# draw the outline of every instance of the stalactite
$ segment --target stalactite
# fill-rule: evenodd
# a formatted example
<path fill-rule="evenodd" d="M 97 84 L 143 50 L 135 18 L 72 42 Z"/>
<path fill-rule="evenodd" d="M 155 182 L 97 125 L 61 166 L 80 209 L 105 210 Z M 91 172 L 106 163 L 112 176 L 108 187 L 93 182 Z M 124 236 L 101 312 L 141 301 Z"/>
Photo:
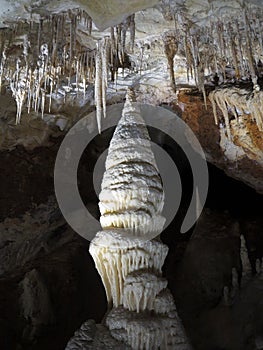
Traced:
<path fill-rule="evenodd" d="M 237 112 L 244 114 L 249 112 L 251 119 L 255 121 L 259 131 L 263 131 L 263 112 L 260 107 L 263 96 L 263 92 L 262 91 L 255 93 L 257 94 L 251 95 L 247 90 L 234 87 L 232 88 L 217 89 L 209 94 L 209 98 L 212 103 L 215 121 L 217 124 L 217 118 L 215 104 L 219 107 L 224 117 L 227 131 L 228 138 L 230 138 L 231 134 L 229 118 L 229 112 L 228 110 L 229 108 L 237 120 L 239 119 Z"/>
<path fill-rule="evenodd" d="M 254 89 L 257 89 L 257 79 L 254 62 L 252 51 L 252 45 L 248 30 L 249 24 L 248 20 L 247 13 L 245 10 L 243 14 L 244 18 L 244 23 L 246 44 L 245 46 L 246 54 L 248 58 L 248 60 L 250 71 L 251 77 L 254 87 Z"/>
<path fill-rule="evenodd" d="M 127 31 L 129 27 L 130 17 L 127 17 L 125 21 L 122 22 L 121 29 L 121 38 L 120 36 L 121 44 L 121 63 L 124 70 L 125 58 L 125 51 L 126 41 Z"/>
<path fill-rule="evenodd" d="M 13 78 L 10 83 L 10 87 L 16 102 L 17 108 L 16 120 L 16 124 L 19 124 L 21 119 L 22 109 L 24 101 L 26 96 L 27 86 L 27 71 L 19 66 L 19 61 L 17 61 L 17 68 Z"/>
<path fill-rule="evenodd" d="M 89 15 L 87 21 L 87 26 L 88 34 L 91 35 L 92 29 L 92 19 Z"/>
<path fill-rule="evenodd" d="M 122 24 L 120 24 L 116 26 L 116 51 L 118 59 L 118 60 L 122 65 L 122 48 L 121 44 L 122 42 L 121 38 L 122 32 Z"/>
<path fill-rule="evenodd" d="M 130 51 L 132 52 L 134 51 L 135 37 L 135 14 L 134 14 L 130 16 Z"/>
<path fill-rule="evenodd" d="M 228 24 L 229 38 L 230 44 L 232 56 L 234 68 L 235 68 L 235 73 L 236 79 L 240 80 L 240 75 L 238 62 L 236 48 L 235 39 L 233 31 L 233 29 L 230 23 Z"/>
<path fill-rule="evenodd" d="M 223 36 L 222 38 L 223 34 L 223 28 L 221 23 L 219 22 L 217 22 L 216 29 L 215 28 L 215 33 L 217 33 L 218 42 L 219 46 L 220 53 L 220 57 L 223 57 L 224 55 L 224 51 L 225 47 L 224 49 Z"/>
<path fill-rule="evenodd" d="M 211 102 L 211 100 L 213 101 L 217 104 L 221 111 L 223 115 L 226 127 L 227 135 L 230 140 L 231 138 L 231 131 L 230 127 L 228 111 L 225 100 L 223 94 L 221 90 L 216 90 L 212 95 L 210 92 L 209 98 Z M 215 105 L 213 105 L 214 116 L 216 123 L 218 119 L 217 118 L 215 109 Z"/>
<path fill-rule="evenodd" d="M 238 41 L 238 52 L 240 65 L 241 71 L 241 76 L 243 77 L 245 76 L 244 61 L 242 47 L 242 38 L 241 29 L 240 29 L 238 20 L 236 20 L 235 23 L 235 27 L 237 35 Z"/>
<path fill-rule="evenodd" d="M 39 22 L 38 32 L 37 47 L 38 52 L 40 49 L 41 44 L 41 40 L 43 25 L 43 21 L 41 18 Z"/>
<path fill-rule="evenodd" d="M 257 36 L 261 51 L 261 55 L 263 55 L 263 42 L 262 29 L 261 31 L 262 26 L 260 22 L 259 15 L 257 15 L 256 18 L 256 28 Z"/>
<path fill-rule="evenodd" d="M 142 72 L 142 68 L 144 53 L 144 49 L 145 49 L 143 44 L 141 44 L 139 49 L 140 49 L 139 64 L 139 72 L 140 76 Z"/>
<path fill-rule="evenodd" d="M 45 91 L 42 87 L 41 90 L 41 113 L 42 119 L 43 119 L 45 104 Z"/>
<path fill-rule="evenodd" d="M 51 109 L 52 97 L 54 82 L 55 76 L 55 68 L 53 67 L 51 67 L 51 73 L 49 77 L 50 81 L 50 82 L 49 86 L 50 84 L 49 100 L 49 105 L 48 110 L 50 114 Z"/>
<path fill-rule="evenodd" d="M 209 99 L 212 105 L 213 112 L 215 124 L 218 125 L 218 118 L 216 108 L 215 96 L 214 95 L 216 91 L 217 90 L 215 90 L 211 92 L 208 97 L 209 97 Z"/>
<path fill-rule="evenodd" d="M 213 62 L 214 66 L 213 69 L 210 70 L 210 74 L 214 72 L 217 73 L 218 73 L 218 66 L 217 64 L 218 60 L 217 47 L 216 49 L 214 40 L 216 41 L 216 36 L 214 35 L 215 31 L 215 23 L 210 22 L 210 29 L 208 33 L 208 39 L 207 39 L 210 44 L 210 38 L 215 38 L 211 43 L 212 49 Z M 208 59 L 209 60 L 208 64 L 210 63 L 211 65 L 211 61 Z M 207 59 L 209 56 L 210 55 L 207 55 Z M 209 46 L 208 49 L 209 51 Z"/>
<path fill-rule="evenodd" d="M 0 94 L 1 92 L 2 86 L 2 82 L 4 74 L 4 70 L 6 59 L 7 58 L 6 55 L 6 48 L 5 44 L 4 44 L 1 57 L 0 70 Z"/>
<path fill-rule="evenodd" d="M 185 34 L 184 39 L 184 44 L 186 60 L 187 76 L 187 80 L 189 84 L 190 79 L 189 74 L 191 67 L 190 54 L 189 50 L 190 52 L 188 45 L 188 41 L 187 34 Z"/>
<path fill-rule="evenodd" d="M 168 62 L 170 75 L 171 83 L 171 87 L 172 87 L 174 91 L 176 91 L 176 87 L 174 73 L 174 58 L 177 52 L 178 48 L 178 43 L 176 39 L 175 32 L 173 31 L 169 31 L 165 33 L 164 33 L 163 37 L 164 49 L 165 54 Z"/>
<path fill-rule="evenodd" d="M 71 67 L 72 58 L 73 60 L 74 44 L 74 15 L 70 12 L 69 16 L 70 18 L 70 47 L 69 51 L 70 61 L 70 65 Z"/>
<path fill-rule="evenodd" d="M 28 72 L 28 88 L 27 86 L 28 92 L 28 97 L 27 108 L 28 114 L 30 113 L 32 98 L 33 91 L 31 90 L 33 89 L 32 84 L 33 83 L 32 76 L 32 72 L 31 67 Z"/>
<path fill-rule="evenodd" d="M 109 38 L 105 37 L 104 36 L 102 43 L 101 51 L 102 71 L 102 103 L 103 113 L 104 119 L 106 116 L 106 97 L 108 82 L 108 74 L 109 54 Z"/>
<path fill-rule="evenodd" d="M 190 43 L 191 53 L 193 60 L 193 66 L 195 82 L 196 86 L 198 86 L 198 74 L 197 70 L 198 62 L 198 58 L 195 45 L 195 41 L 192 35 L 190 35 L 189 41 Z"/>
<path fill-rule="evenodd" d="M 97 118 L 98 129 L 101 133 L 101 125 L 102 115 L 106 118 L 106 98 L 108 79 L 109 56 L 110 48 L 110 40 L 108 37 L 104 37 L 101 41 L 97 43 L 96 59 L 95 76 L 95 99 Z"/>
<path fill-rule="evenodd" d="M 101 43 L 97 43 L 96 61 L 95 76 L 95 87 L 94 85 L 95 96 L 96 112 L 98 129 L 99 133 L 101 132 L 101 128 L 102 110 L 102 67 L 101 48 Z"/>
<path fill-rule="evenodd" d="M 193 62 L 195 81 L 196 85 L 198 88 L 200 92 L 202 92 L 206 110 L 207 108 L 207 104 L 205 88 L 204 83 L 204 58 L 202 58 L 206 55 L 201 55 L 199 51 L 197 33 L 195 36 L 191 35 L 189 39 L 191 47 L 191 55 L 193 58 Z"/>

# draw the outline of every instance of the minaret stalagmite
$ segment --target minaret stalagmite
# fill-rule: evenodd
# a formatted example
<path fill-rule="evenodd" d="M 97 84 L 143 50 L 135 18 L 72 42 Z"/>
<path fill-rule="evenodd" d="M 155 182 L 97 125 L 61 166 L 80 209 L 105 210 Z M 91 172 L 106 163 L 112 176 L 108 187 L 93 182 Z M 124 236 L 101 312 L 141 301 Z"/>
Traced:
<path fill-rule="evenodd" d="M 190 348 L 181 321 L 178 316 L 172 295 L 167 288 L 167 280 L 162 277 L 162 267 L 169 248 L 158 240 L 166 219 L 161 215 L 164 203 L 164 195 L 162 183 L 151 147 L 149 135 L 138 105 L 134 102 L 134 95 L 132 90 L 128 90 L 126 100 L 120 120 L 111 141 L 106 162 L 106 170 L 103 177 L 99 202 L 101 216 L 100 220 L 103 230 L 97 233 L 90 245 L 90 252 L 103 282 L 109 304 L 112 308 L 106 316 L 106 324 L 114 338 L 124 342 L 136 350 L 143 349 L 147 350 L 162 349 L 185 350 Z"/>

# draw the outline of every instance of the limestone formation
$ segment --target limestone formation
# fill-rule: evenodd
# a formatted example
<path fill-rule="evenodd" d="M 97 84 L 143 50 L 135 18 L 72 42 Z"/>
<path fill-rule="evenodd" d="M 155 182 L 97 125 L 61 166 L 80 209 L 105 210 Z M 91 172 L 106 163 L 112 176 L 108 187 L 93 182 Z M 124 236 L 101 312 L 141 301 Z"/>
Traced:
<path fill-rule="evenodd" d="M 210 93 L 209 98 L 212 104 L 214 113 L 215 123 L 218 124 L 218 118 L 216 109 L 218 106 L 223 115 L 227 135 L 230 140 L 232 136 L 231 127 L 230 117 L 230 113 L 233 115 L 236 121 L 240 128 L 244 127 L 242 120 L 248 115 L 253 123 L 255 122 L 259 131 L 263 132 L 263 115 L 260 106 L 262 102 L 263 96 L 262 91 L 257 91 L 253 94 L 245 89 L 240 89 L 236 87 L 230 88 L 222 88 L 214 90 Z"/>
<path fill-rule="evenodd" d="M 113 337 L 129 345 L 134 349 L 190 349 L 183 327 L 176 310 L 172 296 L 167 287 L 167 281 L 161 276 L 163 263 L 168 251 L 167 247 L 155 237 L 161 233 L 165 220 L 161 214 L 164 202 L 164 194 L 161 180 L 151 147 L 148 132 L 137 105 L 132 102 L 129 92 L 122 115 L 111 141 L 106 162 L 106 169 L 102 182 L 100 197 L 101 224 L 104 230 L 99 232 L 90 244 L 90 252 L 95 262 L 96 267 L 101 276 L 105 288 L 108 301 L 113 308 L 106 317 L 106 324 L 109 328 Z"/>
<path fill-rule="evenodd" d="M 249 259 L 248 252 L 245 239 L 243 235 L 241 235 L 240 240 L 241 244 L 240 249 L 240 255 L 242 267 L 242 271 L 241 286 L 242 286 L 246 285 L 249 280 L 251 280 L 252 276 L 252 267 Z"/>

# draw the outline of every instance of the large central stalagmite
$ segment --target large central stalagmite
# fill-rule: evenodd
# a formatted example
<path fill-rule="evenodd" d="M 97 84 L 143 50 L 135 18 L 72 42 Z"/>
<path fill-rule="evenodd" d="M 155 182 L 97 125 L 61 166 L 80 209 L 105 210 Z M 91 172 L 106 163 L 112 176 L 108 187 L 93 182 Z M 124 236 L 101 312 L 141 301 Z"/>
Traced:
<path fill-rule="evenodd" d="M 106 170 L 103 178 L 99 204 L 103 231 L 97 233 L 90 245 L 90 251 L 103 282 L 109 303 L 113 308 L 106 317 L 106 323 L 113 337 L 128 344 L 134 349 L 190 349 L 183 327 L 177 313 L 173 298 L 167 287 L 167 282 L 161 275 L 161 270 L 169 248 L 155 238 L 161 233 L 165 220 L 161 215 L 164 203 L 164 194 L 160 177 L 151 147 L 150 140 L 146 126 L 140 114 L 140 110 L 133 100 L 132 91 L 128 91 L 127 97 L 121 118 L 111 141 L 106 162 Z"/>

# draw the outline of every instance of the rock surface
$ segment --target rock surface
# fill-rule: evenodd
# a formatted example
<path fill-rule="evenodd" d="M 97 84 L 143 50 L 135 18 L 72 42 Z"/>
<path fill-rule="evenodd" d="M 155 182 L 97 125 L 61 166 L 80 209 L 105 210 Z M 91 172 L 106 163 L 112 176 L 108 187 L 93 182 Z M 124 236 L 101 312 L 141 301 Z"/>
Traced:
<path fill-rule="evenodd" d="M 225 171 L 229 176 L 245 182 L 259 192 L 263 194 L 263 164 L 262 159 L 263 153 L 262 149 L 263 141 L 263 133 L 259 131 L 255 123 L 251 122 L 249 118 L 244 119 L 242 128 L 237 126 L 234 120 L 231 121 L 232 140 L 226 137 L 224 129 L 220 128 L 220 125 L 215 125 L 212 106 L 208 100 L 206 109 L 202 98 L 198 93 L 194 93 L 188 90 L 181 90 L 178 96 L 178 105 L 175 104 L 176 112 L 180 106 L 182 118 L 192 129 L 198 138 L 205 152 L 207 160 Z M 221 110 L 217 109 L 219 118 L 223 118 Z"/>

